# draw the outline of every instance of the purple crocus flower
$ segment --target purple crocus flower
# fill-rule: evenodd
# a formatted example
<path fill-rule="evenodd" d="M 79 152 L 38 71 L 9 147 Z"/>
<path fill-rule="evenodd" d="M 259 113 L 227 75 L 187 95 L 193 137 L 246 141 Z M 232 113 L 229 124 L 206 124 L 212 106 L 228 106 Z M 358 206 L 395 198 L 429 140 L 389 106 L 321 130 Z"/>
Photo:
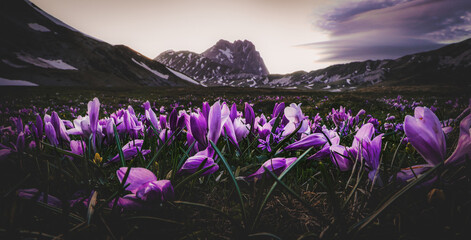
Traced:
<path fill-rule="evenodd" d="M 376 177 L 378 185 L 382 185 L 382 182 L 377 173 L 379 169 L 381 149 L 382 143 L 382 138 L 383 134 L 381 134 L 377 136 L 372 140 L 365 138 L 362 142 L 362 156 L 365 160 L 365 163 L 368 168 L 367 171 L 369 171 L 368 176 L 371 181 L 373 181 Z"/>
<path fill-rule="evenodd" d="M 327 143 L 327 139 L 325 138 L 324 134 L 320 133 L 314 133 L 305 137 L 300 140 L 293 143 L 284 148 L 284 150 L 305 150 L 310 148 L 311 147 L 318 147 L 323 145 Z"/>
<path fill-rule="evenodd" d="M 230 118 L 232 122 L 238 117 L 237 106 L 234 102 L 233 105 L 231 107 L 230 114 Z"/>
<path fill-rule="evenodd" d="M 240 142 L 243 138 L 247 137 L 250 131 L 251 127 L 248 123 L 247 125 L 242 118 L 239 117 L 235 119 L 233 123 L 234 127 L 234 131 L 236 136 L 237 142 Z"/>
<path fill-rule="evenodd" d="M 131 168 L 127 179 L 125 185 L 127 190 L 133 193 L 123 197 L 130 201 L 121 201 L 120 205 L 125 208 L 134 206 L 133 201 L 141 201 L 149 203 L 155 202 L 160 203 L 174 199 L 174 192 L 172 184 L 169 180 L 157 180 L 157 178 L 150 170 L 143 168 L 137 167 L 139 168 Z M 121 167 L 116 172 L 119 180 L 121 184 L 128 169 L 127 167 Z"/>
<path fill-rule="evenodd" d="M 284 158 L 280 157 L 278 158 L 274 158 L 270 159 L 263 163 L 263 165 L 254 173 L 246 177 L 245 178 L 245 179 L 250 180 L 256 180 L 260 179 L 265 175 L 267 174 L 265 168 L 277 175 L 279 175 L 298 158 L 294 157 L 290 158 Z"/>
<path fill-rule="evenodd" d="M 136 139 L 129 142 L 125 145 L 122 148 L 124 160 L 129 160 L 137 156 L 140 151 L 143 156 L 148 154 L 149 152 L 150 154 L 150 150 L 141 150 L 144 140 L 140 139 Z M 108 162 L 105 164 L 110 164 L 110 163 L 119 161 L 120 157 L 118 153 L 116 156 L 115 156 Z"/>
<path fill-rule="evenodd" d="M 206 160 L 205 164 L 200 168 L 203 169 L 208 167 L 214 165 L 214 166 L 203 173 L 200 175 L 203 176 L 209 175 L 215 172 L 219 169 L 219 165 L 215 164 L 214 160 L 209 152 L 209 149 L 206 149 L 197 153 L 193 156 L 187 159 L 179 171 L 181 173 L 186 173 L 191 174 L 195 173 L 204 161 Z"/>
<path fill-rule="evenodd" d="M 220 136 L 222 127 L 223 126 L 221 120 L 221 107 L 219 101 L 215 103 L 214 103 L 210 110 L 208 117 L 208 139 L 215 143 L 217 143 L 218 140 Z"/>
<path fill-rule="evenodd" d="M 339 145 L 340 141 L 340 138 L 337 132 L 333 130 L 328 130 L 324 125 L 322 131 L 329 139 L 320 150 L 308 158 L 308 160 L 319 160 L 321 159 L 329 156 L 331 151 L 330 148 L 332 146 Z"/>
<path fill-rule="evenodd" d="M 161 180 L 157 181 L 153 180 L 155 181 L 150 181 L 143 184 L 137 189 L 136 193 L 136 197 L 144 201 L 159 202 L 165 202 L 165 201 L 174 199 L 174 192 L 173 187 L 170 181 L 168 180 Z"/>
<path fill-rule="evenodd" d="M 254 128 L 255 118 L 255 114 L 253 109 L 251 105 L 246 102 L 245 105 L 244 112 L 244 116 L 246 120 L 246 123 L 250 125 L 252 130 Z"/>
<path fill-rule="evenodd" d="M 359 159 L 360 155 L 360 150 L 362 147 L 362 142 L 366 139 L 370 140 L 373 135 L 375 131 L 374 125 L 371 123 L 366 123 L 358 130 L 354 137 L 352 145 L 349 151 L 354 157 L 355 159 Z"/>
<path fill-rule="evenodd" d="M 147 119 L 152 125 L 155 129 L 159 129 L 159 122 L 155 113 L 150 107 L 150 103 L 147 101 L 146 103 L 149 103 L 147 109 L 145 109 L 145 115 Z M 146 104 L 144 105 L 147 106 Z"/>
<path fill-rule="evenodd" d="M 414 113 L 414 117 L 407 115 L 404 121 L 404 130 L 410 143 L 429 164 L 435 165 L 445 160 L 446 146 L 445 136 L 442 130 L 440 122 L 436 115 L 429 109 L 425 107 L 416 107 Z"/>
<path fill-rule="evenodd" d="M 45 132 L 46 136 L 50 143 L 54 146 L 58 146 L 59 144 L 58 140 L 56 136 L 56 132 L 53 125 L 49 122 L 46 122 L 45 128 Z"/>
<path fill-rule="evenodd" d="M 424 172 L 443 161 L 446 153 L 446 145 L 444 133 L 441 128 L 440 122 L 436 116 L 431 110 L 424 107 L 417 107 L 415 110 L 415 117 L 407 115 L 404 124 L 404 129 L 407 136 L 408 140 L 421 155 L 428 164 L 417 165 L 411 167 L 413 170 L 409 168 L 402 169 L 397 175 L 398 180 L 406 181 Z M 452 154 L 445 162 L 446 165 L 462 163 L 467 155 L 471 155 L 471 129 L 471 114 L 470 114 L 462 120 L 460 124 L 460 135 L 456 149 Z M 433 151 L 434 155 L 428 151 Z M 469 110 L 469 107 L 465 112 Z"/>
<path fill-rule="evenodd" d="M 177 112 L 176 108 L 173 108 L 173 109 L 169 116 L 168 117 L 168 121 L 170 126 L 170 130 L 175 131 L 177 126 Z"/>
<path fill-rule="evenodd" d="M 78 155 L 83 155 L 86 149 L 86 145 L 84 141 L 78 140 L 72 140 L 70 143 L 71 152 Z"/>
<path fill-rule="evenodd" d="M 42 139 L 44 126 L 42 119 L 39 114 L 36 114 L 36 124 L 35 124 L 37 131 L 37 137 L 40 139 Z"/>
<path fill-rule="evenodd" d="M 207 122 L 205 118 L 202 113 L 191 113 L 190 118 L 190 127 L 191 133 L 201 146 L 206 147 L 208 144 L 206 136 L 207 134 L 208 129 Z"/>
<path fill-rule="evenodd" d="M 272 119 L 277 118 L 279 114 L 283 112 L 285 108 L 285 103 L 283 102 L 279 103 L 275 103 L 275 104 L 272 115 Z"/>
<path fill-rule="evenodd" d="M 203 102 L 202 109 L 202 113 L 206 120 L 207 118 L 208 120 L 209 112 L 210 112 L 210 108 L 211 108 L 208 102 Z"/>

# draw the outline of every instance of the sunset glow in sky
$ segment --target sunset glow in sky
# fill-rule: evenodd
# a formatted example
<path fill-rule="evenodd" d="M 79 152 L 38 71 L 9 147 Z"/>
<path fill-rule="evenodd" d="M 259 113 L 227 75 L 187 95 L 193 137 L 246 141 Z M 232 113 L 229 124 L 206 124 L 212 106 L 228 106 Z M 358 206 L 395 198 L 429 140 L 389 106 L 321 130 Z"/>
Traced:
<path fill-rule="evenodd" d="M 176 50 L 187 50 L 200 53 L 212 46 L 221 38 L 230 41 L 246 39 L 253 42 L 265 62 L 270 73 L 286 73 L 302 70 L 310 71 L 334 64 L 358 60 L 394 58 L 408 54 L 437 48 L 444 44 L 463 40 L 471 36 L 471 0 L 340 0 L 336 1 L 316 0 L 166 0 L 30 0 L 47 12 L 78 30 L 112 44 L 124 44 L 150 58 L 154 58 L 162 52 L 171 49 Z"/>

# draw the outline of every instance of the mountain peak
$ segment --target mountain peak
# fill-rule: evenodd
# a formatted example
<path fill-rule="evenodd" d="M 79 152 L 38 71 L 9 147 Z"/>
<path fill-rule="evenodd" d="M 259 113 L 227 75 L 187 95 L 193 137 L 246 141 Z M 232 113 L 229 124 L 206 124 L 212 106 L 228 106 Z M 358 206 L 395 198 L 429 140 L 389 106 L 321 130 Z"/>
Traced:
<path fill-rule="evenodd" d="M 222 39 L 213 46 L 202 53 L 201 55 L 212 60 L 213 61 L 218 63 L 232 68 L 241 70 L 241 72 L 254 74 L 259 75 L 268 75 L 269 73 L 259 52 L 255 50 L 255 45 L 251 42 L 247 40 L 237 40 L 232 43 L 226 40 Z"/>

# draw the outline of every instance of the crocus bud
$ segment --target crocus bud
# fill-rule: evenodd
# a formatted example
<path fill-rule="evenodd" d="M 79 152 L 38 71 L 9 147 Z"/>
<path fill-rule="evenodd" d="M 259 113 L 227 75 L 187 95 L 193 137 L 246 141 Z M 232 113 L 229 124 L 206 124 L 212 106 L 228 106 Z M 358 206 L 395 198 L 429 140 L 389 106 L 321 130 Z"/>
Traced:
<path fill-rule="evenodd" d="M 42 119 L 38 113 L 36 116 L 36 126 L 35 124 L 37 131 L 38 135 L 37 135 L 39 139 L 42 139 L 44 126 L 43 123 Z"/>
<path fill-rule="evenodd" d="M 168 118 L 168 121 L 170 125 L 170 129 L 173 131 L 175 131 L 177 126 L 177 111 L 174 107 Z"/>
<path fill-rule="evenodd" d="M 88 114 L 90 122 L 90 128 L 92 133 L 95 134 L 97 129 L 99 115 L 100 105 L 99 99 L 95 97 L 93 100 L 88 103 Z"/>
<path fill-rule="evenodd" d="M 202 109 L 203 116 L 204 116 L 207 121 L 209 115 L 210 109 L 211 108 L 208 102 L 203 102 Z"/>
<path fill-rule="evenodd" d="M 246 123 L 250 125 L 252 128 L 253 130 L 255 118 L 255 114 L 253 109 L 251 105 L 247 103 L 245 103 L 244 116 L 246 120 Z"/>
<path fill-rule="evenodd" d="M 194 138 L 203 146 L 207 146 L 208 144 L 206 137 L 207 131 L 207 124 L 206 120 L 202 114 L 192 113 L 191 112 L 190 120 L 190 124 L 191 132 Z"/>
<path fill-rule="evenodd" d="M 278 117 L 278 115 L 284 111 L 285 107 L 285 103 L 283 102 L 279 103 L 275 103 L 274 110 L 273 108 L 272 118 L 274 118 Z"/>
<path fill-rule="evenodd" d="M 47 122 L 45 126 L 45 132 L 46 136 L 50 143 L 54 146 L 58 146 L 59 143 L 57 138 L 55 130 L 53 126 L 50 122 Z"/>
<path fill-rule="evenodd" d="M 17 139 L 17 143 L 16 144 L 17 150 L 18 152 L 22 152 L 24 150 L 25 146 L 25 139 L 23 131 L 22 133 L 21 131 L 18 135 Z"/>
<path fill-rule="evenodd" d="M 23 132 L 24 128 L 23 130 L 23 123 L 21 117 L 17 117 L 16 121 L 15 121 L 17 129 L 17 133 Z"/>
<path fill-rule="evenodd" d="M 235 103 L 233 103 L 233 105 L 231 107 L 230 114 L 230 118 L 232 122 L 233 122 L 236 117 L 237 119 L 237 107 Z"/>

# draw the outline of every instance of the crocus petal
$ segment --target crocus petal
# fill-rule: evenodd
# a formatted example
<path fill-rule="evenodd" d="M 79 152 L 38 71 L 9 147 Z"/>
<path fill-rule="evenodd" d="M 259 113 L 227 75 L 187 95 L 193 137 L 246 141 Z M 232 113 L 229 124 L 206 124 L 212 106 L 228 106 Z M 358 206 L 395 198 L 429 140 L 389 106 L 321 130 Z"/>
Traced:
<path fill-rule="evenodd" d="M 278 115 L 284 111 L 285 107 L 285 103 L 283 102 L 279 103 L 275 103 L 274 110 L 273 108 L 272 118 L 274 118 L 278 117 Z"/>
<path fill-rule="evenodd" d="M 196 140 L 203 146 L 207 146 L 208 145 L 206 136 L 207 132 L 207 124 L 206 120 L 202 114 L 191 113 L 190 118 L 190 125 L 191 133 Z"/>
<path fill-rule="evenodd" d="M 224 127 L 224 132 L 231 141 L 231 142 L 237 146 L 239 146 L 238 143 L 235 132 L 234 127 L 232 123 L 233 122 L 229 120 L 225 122 Z"/>
<path fill-rule="evenodd" d="M 323 148 L 311 156 L 306 159 L 311 160 L 320 160 L 329 156 L 330 152 L 330 146 L 327 144 L 325 144 Z"/>
<path fill-rule="evenodd" d="M 71 152 L 78 155 L 83 155 L 84 151 L 86 147 L 86 145 L 84 141 L 78 140 L 72 140 L 70 143 Z"/>
<path fill-rule="evenodd" d="M 221 107 L 219 101 L 215 103 L 214 103 L 210 110 L 209 114 L 208 125 L 208 139 L 214 142 L 215 143 L 217 143 L 221 133 L 221 129 L 222 125 L 221 120 Z"/>
<path fill-rule="evenodd" d="M 314 133 L 296 142 L 291 144 L 284 148 L 286 150 L 305 150 L 310 148 L 311 147 L 318 147 L 323 145 L 327 143 L 327 139 L 325 137 L 322 133 Z"/>
<path fill-rule="evenodd" d="M 352 147 L 359 147 L 359 142 L 364 139 L 371 139 L 375 131 L 374 126 L 372 123 L 366 123 L 359 129 L 355 135 L 352 145 Z"/>
<path fill-rule="evenodd" d="M 208 102 L 203 102 L 202 109 L 202 113 L 206 120 L 208 120 L 210 109 L 211 108 Z"/>
<path fill-rule="evenodd" d="M 397 176 L 396 176 L 398 180 L 405 182 L 415 177 L 415 176 L 419 177 L 420 175 L 428 170 L 434 166 L 429 164 L 428 164 L 424 164 L 422 165 L 418 165 L 412 166 L 409 168 L 405 168 L 398 172 Z"/>
<path fill-rule="evenodd" d="M 145 204 L 146 203 L 135 196 L 137 195 L 133 194 L 128 194 L 118 199 L 117 205 L 123 209 L 126 210 L 142 210 L 149 206 Z M 114 202 L 111 202 L 110 207 L 114 206 L 111 204 Z"/>
<path fill-rule="evenodd" d="M 242 119 L 239 117 L 234 120 L 234 129 L 237 141 L 239 142 L 249 134 L 250 130 L 250 125 L 244 123 Z"/>
<path fill-rule="evenodd" d="M 126 180 L 125 187 L 128 183 L 130 185 L 126 187 L 126 190 L 136 193 L 137 189 L 143 185 L 143 184 L 148 182 L 157 180 L 157 177 L 149 170 L 145 168 L 137 167 L 135 168 L 131 168 L 130 172 L 127 179 Z M 127 167 L 120 167 L 116 172 L 117 175 L 120 182 L 122 183 L 124 177 L 128 169 Z"/>
<path fill-rule="evenodd" d="M 270 159 L 263 163 L 261 167 L 254 173 L 246 177 L 246 179 L 251 180 L 257 179 L 261 179 L 262 177 L 265 173 L 265 168 L 274 173 L 277 175 L 281 174 L 282 171 L 286 169 L 287 165 L 286 164 L 286 160 L 287 159 L 279 157 L 281 158 L 274 158 Z"/>

